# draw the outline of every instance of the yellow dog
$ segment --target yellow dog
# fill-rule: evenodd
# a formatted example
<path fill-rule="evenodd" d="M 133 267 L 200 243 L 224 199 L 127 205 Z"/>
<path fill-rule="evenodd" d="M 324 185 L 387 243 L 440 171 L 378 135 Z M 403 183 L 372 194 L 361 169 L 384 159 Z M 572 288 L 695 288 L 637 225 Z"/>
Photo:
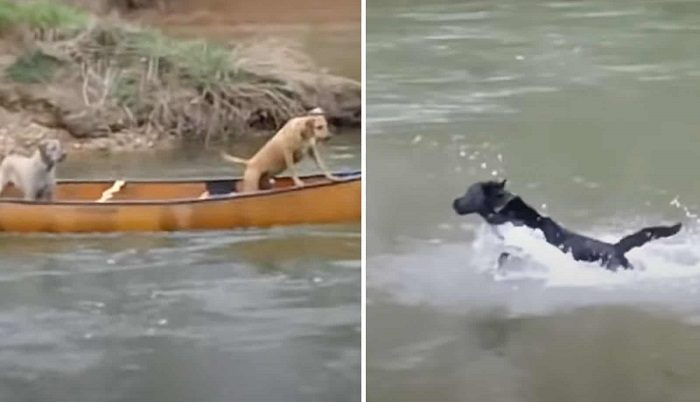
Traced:
<path fill-rule="evenodd" d="M 222 156 L 226 161 L 246 165 L 243 181 L 242 191 L 247 192 L 270 188 L 270 180 L 287 169 L 290 169 L 295 185 L 300 186 L 305 185 L 299 178 L 295 165 L 302 160 L 305 155 L 313 157 L 317 165 L 330 180 L 340 180 L 329 172 L 319 154 L 317 146 L 317 141 L 326 141 L 331 137 L 327 121 L 321 108 L 315 108 L 305 116 L 292 118 L 250 159 L 243 159 L 222 152 Z"/>

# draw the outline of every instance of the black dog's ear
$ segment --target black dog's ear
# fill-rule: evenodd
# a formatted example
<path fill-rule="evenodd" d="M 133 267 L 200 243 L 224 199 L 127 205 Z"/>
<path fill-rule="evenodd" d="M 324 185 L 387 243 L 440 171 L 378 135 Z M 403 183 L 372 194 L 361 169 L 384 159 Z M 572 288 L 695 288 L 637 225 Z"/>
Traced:
<path fill-rule="evenodd" d="M 482 188 L 485 194 L 492 196 L 495 195 L 503 194 L 505 190 L 504 189 L 505 185 L 507 181 L 505 179 L 499 182 L 497 181 L 490 181 L 486 183 Z"/>

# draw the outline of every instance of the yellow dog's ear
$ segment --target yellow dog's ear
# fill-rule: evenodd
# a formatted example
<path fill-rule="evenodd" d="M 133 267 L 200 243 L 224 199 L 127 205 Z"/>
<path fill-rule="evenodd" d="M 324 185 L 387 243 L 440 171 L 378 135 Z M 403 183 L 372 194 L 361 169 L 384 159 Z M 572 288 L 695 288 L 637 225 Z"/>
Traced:
<path fill-rule="evenodd" d="M 324 110 L 320 107 L 315 107 L 307 112 L 307 115 L 323 115 L 325 114 Z"/>
<path fill-rule="evenodd" d="M 314 137 L 314 127 L 315 123 L 313 119 L 308 119 L 304 122 L 304 126 L 301 131 L 302 138 L 307 139 Z"/>

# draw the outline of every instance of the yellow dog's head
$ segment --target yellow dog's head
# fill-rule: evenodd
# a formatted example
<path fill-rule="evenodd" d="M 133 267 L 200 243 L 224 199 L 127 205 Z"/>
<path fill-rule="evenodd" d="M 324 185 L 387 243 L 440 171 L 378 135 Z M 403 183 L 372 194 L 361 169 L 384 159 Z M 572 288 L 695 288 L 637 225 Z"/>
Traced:
<path fill-rule="evenodd" d="M 303 117 L 304 121 L 304 126 L 302 134 L 305 138 L 314 138 L 318 141 L 327 141 L 331 136 L 323 109 L 319 107 L 317 107 L 308 112 L 307 116 Z"/>

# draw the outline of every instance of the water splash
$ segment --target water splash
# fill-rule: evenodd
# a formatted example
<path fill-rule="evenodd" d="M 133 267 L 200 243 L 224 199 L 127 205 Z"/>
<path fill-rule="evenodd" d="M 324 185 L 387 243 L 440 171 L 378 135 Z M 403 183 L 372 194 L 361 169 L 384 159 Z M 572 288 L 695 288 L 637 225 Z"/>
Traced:
<path fill-rule="evenodd" d="M 494 236 L 493 229 L 486 225 L 478 230 L 472 246 L 473 265 L 483 273 L 491 275 L 495 281 L 501 282 L 531 280 L 541 282 L 544 287 L 582 287 L 611 288 L 657 284 L 661 281 L 687 279 L 692 279 L 688 284 L 695 286 L 694 281 L 700 281 L 700 250 L 693 246 L 699 240 L 696 235 L 687 232 L 672 238 L 655 240 L 642 247 L 631 250 L 627 255 L 635 269 L 629 270 L 609 271 L 594 263 L 575 261 L 572 257 L 546 242 L 540 232 L 524 227 L 517 227 L 507 224 L 498 228 L 499 236 Z M 602 240 L 613 242 L 637 229 L 629 229 L 618 232 L 593 231 L 590 235 Z M 513 257 L 498 268 L 495 259 L 503 251 L 509 251 Z"/>
<path fill-rule="evenodd" d="M 686 217 L 696 222 L 696 223 L 700 223 L 700 216 L 697 214 L 691 211 L 691 209 L 686 205 L 680 202 L 679 197 L 680 196 L 677 196 L 668 204 L 675 207 L 682 211 Z"/>

